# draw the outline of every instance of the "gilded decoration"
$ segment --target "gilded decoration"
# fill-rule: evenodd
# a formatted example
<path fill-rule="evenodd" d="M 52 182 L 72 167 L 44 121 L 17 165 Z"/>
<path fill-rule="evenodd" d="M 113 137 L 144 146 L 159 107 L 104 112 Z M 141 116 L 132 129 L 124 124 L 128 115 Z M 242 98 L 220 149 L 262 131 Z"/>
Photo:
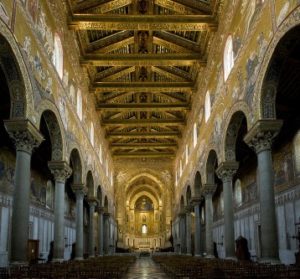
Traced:
<path fill-rule="evenodd" d="M 75 1 L 70 1 L 68 26 L 78 34 L 78 41 L 82 48 L 81 65 L 85 67 L 89 75 L 92 86 L 91 91 L 97 100 L 96 105 L 112 154 L 116 158 L 140 158 L 160 158 L 165 157 L 174 158 L 177 150 L 177 142 L 182 130 L 182 126 L 186 124 L 186 119 L 192 100 L 191 95 L 195 92 L 197 76 L 201 69 L 206 66 L 207 54 L 207 47 L 218 26 L 219 1 L 212 6 L 209 1 L 205 2 L 187 1 L 138 1 L 119 0 L 114 2 L 94 4 Z"/>

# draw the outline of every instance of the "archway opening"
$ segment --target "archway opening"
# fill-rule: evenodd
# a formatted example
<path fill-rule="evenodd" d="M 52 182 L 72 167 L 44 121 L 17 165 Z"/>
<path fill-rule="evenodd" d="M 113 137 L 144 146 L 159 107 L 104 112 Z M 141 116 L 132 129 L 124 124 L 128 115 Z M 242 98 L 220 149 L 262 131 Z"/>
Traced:
<path fill-rule="evenodd" d="M 14 174 L 16 153 L 14 145 L 6 130 L 4 124 L 4 120 L 10 119 L 11 100 L 8 85 L 3 71 L 0 66 L 0 86 L 1 90 L 0 99 L 0 176 L 1 192 L 5 192 L 12 193 L 13 191 L 13 180 Z"/>

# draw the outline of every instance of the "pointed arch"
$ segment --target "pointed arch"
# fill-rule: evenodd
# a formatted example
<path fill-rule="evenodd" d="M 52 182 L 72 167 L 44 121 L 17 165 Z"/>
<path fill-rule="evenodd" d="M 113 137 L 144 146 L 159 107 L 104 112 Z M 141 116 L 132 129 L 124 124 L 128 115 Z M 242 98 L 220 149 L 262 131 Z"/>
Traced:
<path fill-rule="evenodd" d="M 218 159 L 216 151 L 212 149 L 212 150 L 209 151 L 208 156 L 206 163 L 206 183 L 209 184 L 215 184 L 215 171 L 217 167 L 218 163 Z"/>
<path fill-rule="evenodd" d="M 8 28 L 6 24 L 0 19 L 0 65 L 5 75 L 8 85 L 10 96 L 11 101 L 11 105 L 10 118 L 28 118 L 35 123 L 33 111 L 34 95 L 29 73 L 28 72 L 22 54 L 16 41 L 14 36 Z"/>
<path fill-rule="evenodd" d="M 70 154 L 70 166 L 71 166 L 73 171 L 74 183 L 76 184 L 80 184 L 83 182 L 82 175 L 83 175 L 82 162 L 81 158 L 80 153 L 77 148 L 73 148 Z"/>
<path fill-rule="evenodd" d="M 88 197 L 94 197 L 94 179 L 92 173 L 92 171 L 88 171 L 86 178 L 86 186 L 88 190 Z"/>
<path fill-rule="evenodd" d="M 195 176 L 194 183 L 194 193 L 195 197 L 200 197 L 201 193 L 202 183 L 201 179 L 201 175 L 199 171 L 197 171 Z"/>

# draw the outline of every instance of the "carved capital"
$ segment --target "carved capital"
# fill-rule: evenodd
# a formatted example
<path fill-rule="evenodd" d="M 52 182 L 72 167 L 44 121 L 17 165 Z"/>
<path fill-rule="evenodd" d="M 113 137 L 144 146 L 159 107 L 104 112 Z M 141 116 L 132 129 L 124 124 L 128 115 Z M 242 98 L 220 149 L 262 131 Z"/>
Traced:
<path fill-rule="evenodd" d="M 19 120 L 8 120 L 4 121 L 4 124 L 9 135 L 13 140 L 15 144 L 17 152 L 18 151 L 24 151 L 30 154 L 31 154 L 33 149 L 39 146 L 40 144 L 44 139 L 36 127 L 32 124 L 30 120 L 26 119 L 23 119 Z"/>
<path fill-rule="evenodd" d="M 178 217 L 181 218 L 185 217 L 186 213 L 185 210 L 182 210 L 178 213 Z"/>
<path fill-rule="evenodd" d="M 244 138 L 244 140 L 250 147 L 254 149 L 257 154 L 265 150 L 270 150 L 271 148 L 272 142 L 274 138 L 279 132 L 282 126 L 283 122 L 282 120 L 260 120 L 255 123 L 255 124 Z"/>
<path fill-rule="evenodd" d="M 193 207 L 190 203 L 190 205 L 187 205 L 185 208 L 185 213 L 187 214 L 191 213 L 192 209 L 193 211 Z"/>
<path fill-rule="evenodd" d="M 65 183 L 66 179 L 72 174 L 72 170 L 69 166 L 65 161 L 51 161 L 47 163 L 50 170 L 54 177 L 55 181 Z"/>
<path fill-rule="evenodd" d="M 202 193 L 205 197 L 210 195 L 212 196 L 216 190 L 217 186 L 216 184 L 204 184 L 203 187 L 204 185 L 202 192 Z"/>
<path fill-rule="evenodd" d="M 219 178 L 224 182 L 231 181 L 233 176 L 236 172 L 237 168 L 238 170 L 239 163 L 235 161 L 225 161 L 227 162 L 222 162 L 217 169 L 216 172 Z"/>
<path fill-rule="evenodd" d="M 76 195 L 76 199 L 84 199 L 82 198 L 86 195 L 87 191 L 87 188 L 83 185 L 85 184 L 73 184 L 72 186 L 72 190 L 74 191 Z"/>
<path fill-rule="evenodd" d="M 103 212 L 103 216 L 108 219 L 109 217 L 110 219 L 111 214 L 107 212 Z"/>
<path fill-rule="evenodd" d="M 199 196 L 194 196 L 191 200 L 191 202 L 192 206 L 201 205 L 202 201 L 203 201 L 203 197 Z"/>
<path fill-rule="evenodd" d="M 104 211 L 104 207 L 100 206 L 97 206 L 96 210 L 98 213 L 99 214 L 103 214 L 105 210 Z"/>
<path fill-rule="evenodd" d="M 98 203 L 98 201 L 95 197 L 92 197 L 88 198 L 88 203 L 90 207 L 96 207 Z"/>

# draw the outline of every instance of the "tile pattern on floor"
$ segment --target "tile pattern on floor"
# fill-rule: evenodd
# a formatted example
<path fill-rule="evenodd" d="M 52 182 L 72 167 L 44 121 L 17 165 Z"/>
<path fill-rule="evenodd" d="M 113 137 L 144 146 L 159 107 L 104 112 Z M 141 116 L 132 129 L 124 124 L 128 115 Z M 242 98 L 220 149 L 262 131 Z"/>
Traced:
<path fill-rule="evenodd" d="M 124 278 L 125 279 L 169 279 L 169 278 L 159 266 L 159 265 L 154 262 L 151 257 L 142 257 L 137 259 L 135 263 L 130 267 L 128 272 Z"/>

